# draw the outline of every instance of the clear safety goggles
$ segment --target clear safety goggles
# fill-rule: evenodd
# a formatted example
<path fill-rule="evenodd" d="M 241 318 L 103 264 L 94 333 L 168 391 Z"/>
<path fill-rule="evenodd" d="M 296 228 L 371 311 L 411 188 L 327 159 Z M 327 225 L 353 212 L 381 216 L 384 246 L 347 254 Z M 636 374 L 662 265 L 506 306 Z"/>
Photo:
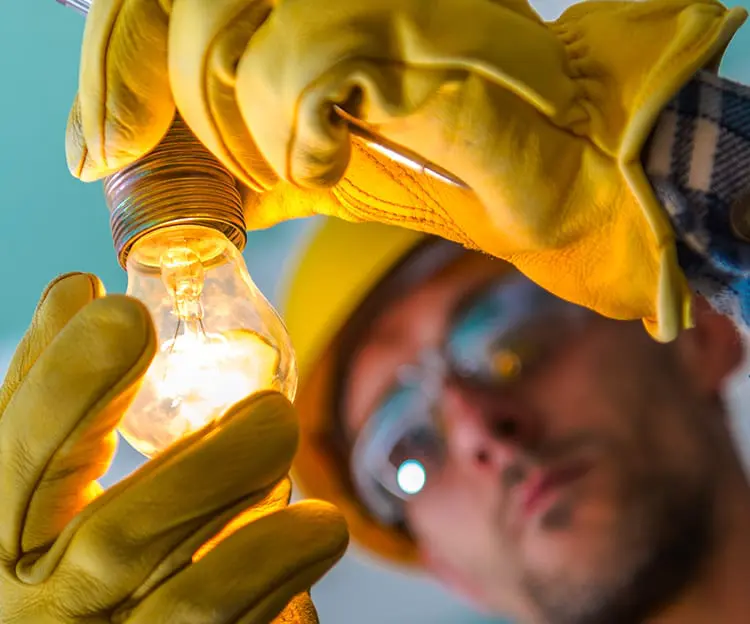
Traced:
<path fill-rule="evenodd" d="M 441 348 L 425 350 L 415 362 L 403 365 L 397 372 L 397 381 L 373 411 L 354 443 L 350 460 L 353 482 L 362 501 L 382 522 L 394 525 L 403 522 L 403 502 L 419 493 L 441 469 L 445 455 L 445 442 L 440 405 L 443 389 L 450 379 L 485 388 L 506 387 L 531 372 L 591 319 L 591 312 L 555 297 L 520 274 L 510 274 L 476 293 L 456 310 Z"/>

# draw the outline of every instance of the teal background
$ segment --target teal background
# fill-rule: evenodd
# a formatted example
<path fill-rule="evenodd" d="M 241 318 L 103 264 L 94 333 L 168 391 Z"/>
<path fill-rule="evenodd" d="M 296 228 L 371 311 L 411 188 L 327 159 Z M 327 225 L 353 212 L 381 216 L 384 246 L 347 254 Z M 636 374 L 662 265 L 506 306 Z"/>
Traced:
<path fill-rule="evenodd" d="M 53 276 L 73 269 L 97 273 L 110 291 L 124 291 L 126 280 L 113 255 L 106 210 L 100 184 L 82 184 L 69 176 L 64 158 L 64 133 L 68 110 L 76 89 L 79 48 L 84 19 L 49 0 L 26 0 L 3 3 L 0 25 L 0 267 L 0 372 L 4 369 L 11 350 L 27 325 L 40 292 Z M 430 583 L 409 578 L 355 556 L 350 556 L 315 590 L 323 624 L 349 623 L 438 624 L 482 623 Z M 304 234 L 306 224 L 298 223 L 251 235 L 246 256 L 251 271 L 259 286 L 273 298 L 279 269 L 291 246 Z M 742 30 L 731 45 L 723 67 L 723 74 L 739 80 L 750 81 L 750 26 Z M 140 463 L 140 458 L 123 444 L 107 482 L 121 478 Z M 552 17 L 567 3 L 547 1 L 535 4 L 546 17 Z M 750 6 L 748 1 L 731 4 Z"/>

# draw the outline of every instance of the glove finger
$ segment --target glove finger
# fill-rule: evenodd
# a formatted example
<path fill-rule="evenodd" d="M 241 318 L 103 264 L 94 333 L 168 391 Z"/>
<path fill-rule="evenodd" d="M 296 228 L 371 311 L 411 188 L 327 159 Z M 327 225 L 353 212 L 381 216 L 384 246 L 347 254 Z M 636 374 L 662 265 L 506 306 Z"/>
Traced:
<path fill-rule="evenodd" d="M 197 561 L 220 543 L 243 527 L 256 520 L 287 506 L 291 497 L 291 481 L 288 477 L 277 485 L 264 500 L 234 518 L 225 526 L 223 530 L 198 550 L 193 557 L 193 562 Z M 318 624 L 317 614 L 311 598 L 308 592 L 304 592 L 292 599 L 288 605 L 274 622 L 278 624 L 290 623 L 307 624 Z M 139 599 L 148 592 L 159 582 L 172 574 L 166 574 L 161 570 L 156 574 L 152 574 L 148 582 L 143 584 L 137 593 L 133 598 Z"/>
<path fill-rule="evenodd" d="M 198 562 L 188 567 L 150 594 L 131 614 L 127 624 L 158 624 L 183 621 L 212 623 L 265 624 L 272 621 L 293 598 L 313 585 L 340 559 L 347 547 L 348 533 L 342 516 L 333 506 L 317 501 L 306 501 L 261 518 L 229 537 Z"/>
<path fill-rule="evenodd" d="M 287 476 L 275 485 L 264 498 L 238 514 L 231 517 L 230 521 L 225 524 L 222 529 L 207 541 L 201 541 L 200 548 L 190 551 L 194 553 L 191 558 L 193 562 L 197 561 L 202 558 L 228 537 L 250 523 L 273 512 L 288 506 L 291 499 L 292 489 L 291 477 Z"/>
<path fill-rule="evenodd" d="M 113 431 L 125 406 L 134 392 L 136 383 L 147 368 L 154 351 L 154 336 L 147 310 L 136 301 L 120 296 L 98 299 L 86 306 L 65 326 L 37 359 L 10 401 L 0 424 L 0 483 L 5 484 L 0 512 L 0 548 L 12 558 L 47 545 L 96 493 L 95 479 L 105 472 L 113 455 L 116 443 Z"/>
<path fill-rule="evenodd" d="M 40 567 L 47 569 L 57 565 L 55 576 L 63 586 L 72 579 L 95 579 L 90 589 L 92 601 L 101 604 L 119 604 L 145 583 L 152 584 L 151 573 L 159 567 L 159 574 L 168 575 L 191 561 L 194 553 L 233 518 L 263 500 L 289 470 L 296 449 L 298 432 L 295 409 L 281 394 L 269 392 L 251 398 L 233 407 L 223 419 L 183 440 L 154 458 L 135 473 L 103 494 L 70 524 Z"/>
<path fill-rule="evenodd" d="M 80 273 L 73 273 L 59 276 L 47 286 L 40 299 L 27 332 L 20 342 L 11 361 L 3 384 L 0 390 L 0 419 L 8 402 L 30 369 L 49 344 L 76 313 L 92 300 L 104 295 L 104 287 L 96 276 Z"/>
<path fill-rule="evenodd" d="M 335 103 L 355 114 L 368 113 L 371 108 L 386 109 L 394 115 L 405 115 L 404 100 L 410 108 L 417 107 L 443 84 L 448 73 L 437 67 L 431 72 L 408 65 L 400 42 L 393 39 L 401 28 L 393 28 L 393 14 L 405 19 L 416 11 L 413 4 L 389 0 L 378 2 L 368 10 L 313 11 L 301 0 L 287 0 L 279 5 L 250 41 L 239 63 L 236 81 L 237 99 L 244 118 L 252 131 L 260 152 L 281 177 L 303 187 L 330 187 L 341 179 L 349 163 L 351 143 L 347 124 L 341 123 L 332 111 Z M 414 75 L 411 81 L 403 80 L 402 74 Z M 368 101 L 360 102 L 360 96 L 366 96 Z"/>
<path fill-rule="evenodd" d="M 71 111 L 66 140 L 67 161 L 72 174 L 85 181 L 98 179 L 133 162 L 155 147 L 168 130 L 175 112 L 169 81 L 167 59 L 168 30 L 170 2 L 155 0 L 95 0 L 87 17 L 82 46 L 78 96 Z"/>
<path fill-rule="evenodd" d="M 337 104 L 368 123 L 377 133 L 412 150 L 450 171 L 443 161 L 462 158 L 461 145 L 486 142 L 490 133 L 467 137 L 454 126 L 459 120 L 487 113 L 476 108 L 470 116 L 465 109 L 472 96 L 465 94 L 456 107 L 432 116 L 439 133 L 412 117 L 428 103 L 456 94 L 465 83 L 481 91 L 481 79 L 518 93 L 539 109 L 554 114 L 558 102 L 575 97 L 575 86 L 566 76 L 564 47 L 552 37 L 542 49 L 538 44 L 542 23 L 524 0 L 499 3 L 479 0 L 444 2 L 425 13 L 424 3 L 401 0 L 378 0 L 365 6 L 332 0 L 323 12 L 302 0 L 284 0 L 252 37 L 236 71 L 237 101 L 261 153 L 281 177 L 304 187 L 332 186 L 342 177 L 349 161 L 351 146 L 347 127 L 332 112 Z M 536 64 L 526 62 L 533 56 L 540 66 L 560 68 L 540 79 Z M 437 144 L 440 137 L 442 145 L 433 155 L 423 151 L 424 144 Z M 517 36 L 500 41 L 496 38 L 499 30 L 514 31 Z M 461 27 L 468 13 L 474 17 L 471 28 Z"/>
<path fill-rule="evenodd" d="M 278 178 L 259 153 L 243 119 L 236 101 L 235 88 L 235 75 L 239 60 L 253 34 L 266 19 L 276 3 L 272 0 L 226 0 L 220 3 L 197 0 L 180 0 L 174 7 L 170 19 L 169 68 L 172 91 L 180 113 L 195 134 L 242 184 L 256 191 L 262 191 L 274 185 Z"/>

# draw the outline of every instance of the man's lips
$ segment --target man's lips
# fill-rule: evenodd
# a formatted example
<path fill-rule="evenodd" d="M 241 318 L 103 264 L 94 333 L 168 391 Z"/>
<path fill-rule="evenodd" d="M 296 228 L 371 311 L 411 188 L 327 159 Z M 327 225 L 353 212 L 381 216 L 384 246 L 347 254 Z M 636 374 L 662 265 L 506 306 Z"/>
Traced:
<path fill-rule="evenodd" d="M 549 499 L 563 488 L 580 479 L 591 469 L 590 463 L 580 461 L 571 463 L 556 469 L 543 469 L 533 472 L 520 487 L 519 492 L 523 515 L 527 518 L 536 514 Z"/>

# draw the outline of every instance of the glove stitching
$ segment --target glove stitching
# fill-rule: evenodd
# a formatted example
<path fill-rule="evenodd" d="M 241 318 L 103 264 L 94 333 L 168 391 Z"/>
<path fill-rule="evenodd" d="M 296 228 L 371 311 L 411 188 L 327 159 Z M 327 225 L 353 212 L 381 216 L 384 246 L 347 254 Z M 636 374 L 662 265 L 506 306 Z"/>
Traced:
<path fill-rule="evenodd" d="M 458 230 L 445 220 L 441 221 L 436 214 L 424 209 L 414 209 L 410 206 L 384 200 L 366 192 L 350 182 L 351 187 L 372 201 L 366 202 L 346 191 L 342 187 L 342 192 L 352 204 L 356 204 L 365 216 L 365 220 L 380 220 L 391 224 L 402 225 L 406 223 L 431 226 L 432 232 L 438 234 L 447 235 L 458 241 L 465 240 Z M 385 210 L 376 206 L 377 203 L 403 210 L 404 214 L 394 214 L 394 210 Z M 362 216 L 351 210 L 347 211 L 358 221 L 362 221 Z"/>
<path fill-rule="evenodd" d="M 388 205 L 399 208 L 408 213 L 412 220 L 416 219 L 415 223 L 428 223 L 436 227 L 436 234 L 448 230 L 451 234 L 453 239 L 466 245 L 470 242 L 463 230 L 458 226 L 450 215 L 440 204 L 427 188 L 422 185 L 415 172 L 408 169 L 402 169 L 401 174 L 406 177 L 418 188 L 422 189 L 423 195 L 417 195 L 409 184 L 403 184 L 393 172 L 382 164 L 374 155 L 367 151 L 362 151 L 363 155 L 385 175 L 400 186 L 416 200 L 418 206 L 410 206 L 393 202 L 389 202 L 370 193 L 354 184 L 350 179 L 346 181 L 363 196 L 367 197 L 377 203 Z M 427 206 L 428 201 L 433 206 Z"/>
<path fill-rule="evenodd" d="M 407 207 L 410 214 L 418 214 L 423 213 L 428 214 L 428 209 L 422 204 L 422 200 L 412 190 L 411 186 L 407 184 L 403 184 L 393 172 L 389 168 L 385 167 L 381 161 L 368 151 L 363 150 L 360 154 L 365 158 L 383 174 L 398 185 L 408 194 L 418 202 L 418 206 Z M 371 194 L 364 189 L 356 185 L 353 181 L 346 179 L 347 182 L 361 194 L 374 200 L 379 203 L 405 209 L 407 209 L 406 205 L 386 200 Z M 418 182 L 410 170 L 403 168 L 400 173 L 405 177 L 409 177 L 410 181 L 418 185 Z M 429 193 L 425 194 L 429 197 Z"/>
<path fill-rule="evenodd" d="M 378 215 L 392 223 L 395 221 L 400 222 L 404 220 L 419 222 L 421 220 L 419 216 L 422 211 L 418 209 L 411 210 L 410 207 L 397 203 L 388 201 L 372 195 L 368 193 L 348 180 L 343 180 L 340 194 L 346 197 L 350 204 L 356 205 L 360 210 L 355 210 L 351 205 L 341 204 L 347 215 L 358 221 L 370 221 L 373 216 Z M 368 203 L 352 193 L 347 191 L 343 188 L 343 182 L 345 182 L 355 190 L 358 195 L 362 195 L 374 201 Z M 404 210 L 402 214 L 394 214 L 394 211 L 379 207 L 378 205 Z"/>

